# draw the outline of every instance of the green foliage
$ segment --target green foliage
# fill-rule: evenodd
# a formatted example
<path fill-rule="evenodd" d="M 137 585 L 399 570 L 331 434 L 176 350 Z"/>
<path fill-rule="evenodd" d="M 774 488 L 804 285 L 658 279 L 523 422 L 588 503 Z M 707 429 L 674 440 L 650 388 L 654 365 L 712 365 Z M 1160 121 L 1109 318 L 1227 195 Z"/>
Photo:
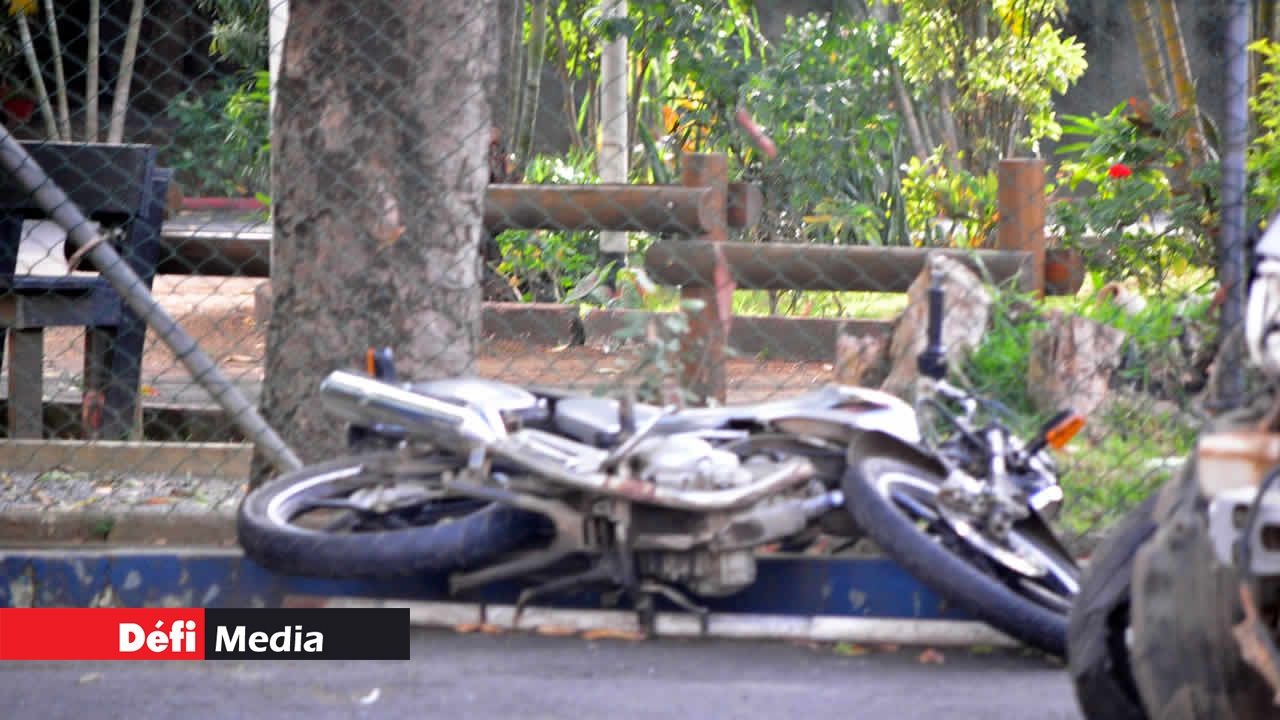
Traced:
<path fill-rule="evenodd" d="M 945 126 L 948 112 L 959 134 L 959 147 L 948 147 L 949 163 L 964 151 L 964 166 L 973 173 L 985 173 L 1000 158 L 1019 148 L 1035 148 L 1040 138 L 1057 138 L 1060 130 L 1053 108 L 1053 94 L 1065 92 L 1086 70 L 1084 46 L 1073 38 L 1064 38 L 1053 23 L 1065 5 L 1064 0 L 888 0 L 899 12 L 899 27 L 891 50 L 917 95 L 933 99 L 935 123 Z"/>
<path fill-rule="evenodd" d="M 993 290 L 990 325 L 978 348 L 965 359 L 962 372 L 968 383 L 981 395 L 999 401 L 1024 420 L 1019 425 L 1029 427 L 1036 425 L 1039 418 L 1032 404 L 1027 382 L 1032 335 L 1045 325 L 1030 295 L 1006 288 Z"/>
<path fill-rule="evenodd" d="M 1259 55 L 1263 68 L 1258 79 L 1256 94 L 1248 100 L 1258 125 L 1258 131 L 1248 147 L 1247 167 L 1251 177 L 1249 203 L 1250 213 L 1254 222 L 1270 219 L 1280 208 L 1280 44 L 1266 39 L 1250 44 L 1249 49 Z"/>
<path fill-rule="evenodd" d="M 210 53 L 224 58 L 252 71 L 267 67 L 269 52 L 269 39 L 268 26 L 271 0 L 198 0 L 197 4 L 200 9 L 212 14 L 214 20 L 211 30 Z"/>
<path fill-rule="evenodd" d="M 175 122 L 174 138 L 166 149 L 165 164 L 174 169 L 185 192 L 192 194 L 251 196 L 269 191 L 270 159 L 269 75 L 261 70 L 248 84 L 226 79 L 210 93 L 198 94 L 189 91 L 177 97 L 167 110 L 167 117 Z"/>
<path fill-rule="evenodd" d="M 658 315 L 635 313 L 626 318 L 624 326 L 613 335 L 616 340 L 638 344 L 637 352 L 624 366 L 622 381 L 634 387 L 637 401 L 664 406 L 672 402 L 683 405 L 696 399 L 689 390 L 681 385 L 681 357 L 691 341 L 689 314 L 701 311 L 705 304 L 700 300 L 682 300 L 677 311 Z M 619 383 L 611 383 L 598 389 L 598 394 L 608 394 L 616 391 Z"/>
<path fill-rule="evenodd" d="M 1154 407 L 1149 398 L 1141 396 L 1121 397 L 1113 399 L 1103 411 L 1090 418 L 1082 437 L 1067 447 L 1072 451 L 1059 461 L 1061 482 L 1067 501 L 1057 523 L 1070 535 L 1096 534 L 1110 526 L 1170 478 L 1176 462 L 1186 457 L 1195 442 L 1198 425 L 1174 410 Z"/>
<path fill-rule="evenodd" d="M 495 269 L 525 302 L 559 302 L 565 300 L 567 294 L 596 268 L 598 249 L 598 232 L 581 232 L 508 230 L 498 235 L 497 240 L 502 259 Z M 591 153 L 571 152 L 566 157 L 548 156 L 535 156 L 526 167 L 526 182 L 540 184 L 587 184 L 599 181 L 594 170 L 596 157 Z"/>
<path fill-rule="evenodd" d="M 759 74 L 750 78 L 745 103 L 755 111 L 755 119 L 771 129 L 784 162 L 762 169 L 758 178 L 770 189 L 770 200 L 786 236 L 798 235 L 815 242 L 882 245 L 908 245 L 899 168 L 902 151 L 898 114 L 892 110 L 893 87 L 890 75 L 884 69 L 889 61 L 890 28 L 874 21 L 838 22 L 813 14 L 800 18 L 788 18 L 785 31 Z"/>
<path fill-rule="evenodd" d="M 1185 293 L 1167 293 L 1146 298 L 1143 307 L 1136 311 L 1126 310 L 1110 300 L 1096 298 L 1078 305 L 1077 312 L 1095 321 L 1117 328 L 1125 333 L 1124 362 L 1116 371 L 1116 379 L 1123 385 L 1142 390 L 1163 399 L 1180 403 L 1185 400 L 1184 384 L 1191 378 L 1199 353 L 1212 347 L 1218 330 L 1216 319 L 1210 311 L 1212 305 L 1211 284 L 1205 283 Z"/>
<path fill-rule="evenodd" d="M 945 164 L 943 148 L 939 147 L 924 162 L 914 156 L 906 163 L 902 184 L 902 192 L 905 199 L 907 223 L 912 233 L 925 245 L 980 247 L 996 226 L 998 182 L 994 169 L 978 176 L 962 168 L 951 170 Z M 950 226 L 939 223 L 943 219 L 950 221 Z"/>
<path fill-rule="evenodd" d="M 1053 300 L 1054 308 L 1084 316 L 1127 332 L 1126 364 L 1118 370 L 1108 401 L 1088 419 L 1086 429 L 1058 456 L 1067 502 L 1059 522 L 1071 536 L 1103 529 L 1169 477 L 1168 458 L 1183 458 L 1194 442 L 1197 426 L 1178 407 L 1144 391 L 1153 390 L 1154 375 L 1169 367 L 1179 372 L 1187 367 L 1185 358 L 1177 357 L 1188 328 L 1208 331 L 1202 341 L 1212 341 L 1208 298 L 1204 288 L 1196 288 L 1186 297 L 1174 295 L 1149 297 L 1144 309 L 1132 315 L 1109 301 Z M 982 342 L 957 371 L 977 393 L 1002 403 L 1011 413 L 1005 420 L 1024 437 L 1036 431 L 1047 418 L 1036 411 L 1027 382 L 1032 337 L 1045 324 L 1046 303 L 1007 288 L 993 291 L 992 320 Z"/>
<path fill-rule="evenodd" d="M 666 158 L 674 159 L 669 151 L 727 152 L 736 164 L 746 165 L 751 155 L 731 117 L 743 98 L 743 88 L 763 71 L 768 47 L 759 32 L 752 3 L 733 0 L 634 0 L 629 6 L 633 30 L 630 37 L 630 50 L 638 66 L 645 69 L 644 82 L 634 84 L 642 93 L 636 100 L 638 119 L 666 140 Z M 664 159 L 645 155 L 638 169 L 642 172 L 659 172 L 653 163 Z"/>
<path fill-rule="evenodd" d="M 1104 115 L 1068 117 L 1064 134 L 1082 139 L 1058 148 L 1058 153 L 1074 156 L 1061 164 L 1057 177 L 1072 191 L 1082 190 L 1084 197 L 1055 204 L 1054 211 L 1064 233 L 1064 245 L 1080 249 L 1088 268 L 1101 271 L 1105 280 L 1136 279 L 1143 288 L 1162 288 L 1172 276 L 1194 265 L 1212 262 L 1213 236 L 1218 222 L 1216 194 L 1219 170 L 1215 162 L 1190 170 L 1193 165 L 1183 142 L 1192 119 L 1161 104 L 1139 117 L 1129 117 L 1123 103 Z"/>

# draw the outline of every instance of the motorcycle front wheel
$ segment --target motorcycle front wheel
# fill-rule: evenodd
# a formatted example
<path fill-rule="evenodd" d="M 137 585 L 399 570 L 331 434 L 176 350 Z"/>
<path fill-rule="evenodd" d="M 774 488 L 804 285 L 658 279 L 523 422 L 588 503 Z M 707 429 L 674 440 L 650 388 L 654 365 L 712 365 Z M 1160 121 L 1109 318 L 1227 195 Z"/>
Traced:
<path fill-rule="evenodd" d="M 540 515 L 486 502 L 444 495 L 440 489 L 440 474 L 461 467 L 461 460 L 444 456 L 405 462 L 392 451 L 344 457 L 290 472 L 249 492 L 239 508 L 237 527 L 238 539 L 247 557 L 263 567 L 282 574 L 331 578 L 384 577 L 429 572 L 450 572 L 480 566 L 536 540 L 547 524 Z"/>
<path fill-rule="evenodd" d="M 930 469 L 890 456 L 864 456 L 851 462 L 842 481 L 848 510 L 884 553 L 943 598 L 1017 640 L 1058 657 L 1065 657 L 1067 617 L 1072 600 L 1078 588 L 1078 566 L 1032 528 L 1016 525 L 1010 530 L 1007 543 L 1020 556 L 1033 558 L 1036 565 L 1048 569 L 1043 575 L 1019 573 L 997 558 L 1003 553 L 988 543 L 979 543 L 960 537 L 940 515 L 936 496 L 943 479 Z"/>
<path fill-rule="evenodd" d="M 1068 666 L 1079 705 L 1087 717 L 1108 720 L 1148 720 L 1133 677 L 1129 654 L 1131 578 L 1135 555 L 1156 531 L 1156 521 L 1153 516 L 1158 494 L 1152 494 L 1148 499 L 1128 513 L 1111 531 L 1093 554 L 1083 578 L 1080 593 L 1073 605 L 1068 626 Z"/>

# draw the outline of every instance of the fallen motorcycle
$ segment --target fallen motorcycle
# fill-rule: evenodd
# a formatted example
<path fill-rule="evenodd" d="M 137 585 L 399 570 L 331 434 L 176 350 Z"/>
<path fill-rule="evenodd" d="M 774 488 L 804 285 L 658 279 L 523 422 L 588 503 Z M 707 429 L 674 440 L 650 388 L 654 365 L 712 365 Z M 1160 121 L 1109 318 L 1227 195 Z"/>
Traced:
<path fill-rule="evenodd" d="M 371 356 L 369 374 L 335 370 L 320 385 L 324 404 L 349 424 L 362 447 L 381 447 L 286 474 L 250 492 L 239 510 L 239 537 L 247 556 L 266 568 L 297 576 L 354 577 L 446 572 L 454 594 L 511 577 L 529 583 L 518 603 L 593 584 L 624 590 L 646 627 L 652 625 L 657 596 L 706 617 L 698 598 L 735 594 L 755 581 L 757 550 L 769 545 L 798 546 L 819 533 L 854 538 L 865 532 L 884 552 L 949 601 L 1029 645 L 1063 655 L 1067 612 L 1078 587 L 1078 568 L 1046 524 L 1063 499 L 1049 447 L 1062 447 L 1082 420 L 1065 412 L 1028 443 L 1016 437 L 983 400 L 948 384 L 942 336 L 943 290 L 936 281 L 930 289 L 928 343 L 919 358 L 923 387 L 914 406 L 880 391 L 835 385 L 792 398 L 760 404 L 683 410 L 464 377 L 409 384 L 398 381 L 388 355 Z M 924 417 L 937 418 L 945 429 L 921 428 Z"/>
<path fill-rule="evenodd" d="M 1276 381 L 1280 374 L 1280 222 L 1278 215 L 1256 244 L 1257 269 L 1250 287 L 1244 335 L 1249 354 L 1268 382 L 1268 392 L 1255 393 L 1251 403 L 1215 418 L 1202 432 L 1181 473 L 1113 531 L 1092 561 L 1070 621 L 1069 662 L 1080 704 L 1090 718 L 1194 720 L 1200 718 L 1274 718 L 1280 716 L 1280 520 L 1280 501 L 1273 489 L 1280 477 L 1280 402 Z"/>

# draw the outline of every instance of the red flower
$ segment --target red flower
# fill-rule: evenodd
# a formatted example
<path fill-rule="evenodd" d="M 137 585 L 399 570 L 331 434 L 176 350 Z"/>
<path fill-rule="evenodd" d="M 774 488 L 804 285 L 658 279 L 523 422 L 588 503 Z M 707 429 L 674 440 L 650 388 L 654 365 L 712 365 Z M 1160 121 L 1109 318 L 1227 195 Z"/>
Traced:
<path fill-rule="evenodd" d="M 1126 165 L 1122 163 L 1116 163 L 1109 168 L 1108 173 L 1108 177 L 1115 179 L 1130 177 L 1132 174 L 1132 170 Z"/>

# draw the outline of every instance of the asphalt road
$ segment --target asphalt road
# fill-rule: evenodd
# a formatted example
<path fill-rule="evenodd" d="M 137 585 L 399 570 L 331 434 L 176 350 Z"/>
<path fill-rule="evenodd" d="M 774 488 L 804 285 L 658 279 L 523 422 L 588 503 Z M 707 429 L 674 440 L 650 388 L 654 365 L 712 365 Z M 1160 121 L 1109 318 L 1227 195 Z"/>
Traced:
<path fill-rule="evenodd" d="M 1080 720 L 1065 672 L 1040 655 L 948 649 L 939 662 L 921 663 L 921 648 L 842 654 L 830 649 L 781 643 L 745 642 L 587 640 L 519 634 L 491 636 L 415 630 L 411 662 L 322 662 L 0 663 L 0 703 L 4 716 L 55 719 L 235 718 L 324 720 L 330 718 L 673 718 L 833 718 L 867 720 L 948 719 Z"/>

